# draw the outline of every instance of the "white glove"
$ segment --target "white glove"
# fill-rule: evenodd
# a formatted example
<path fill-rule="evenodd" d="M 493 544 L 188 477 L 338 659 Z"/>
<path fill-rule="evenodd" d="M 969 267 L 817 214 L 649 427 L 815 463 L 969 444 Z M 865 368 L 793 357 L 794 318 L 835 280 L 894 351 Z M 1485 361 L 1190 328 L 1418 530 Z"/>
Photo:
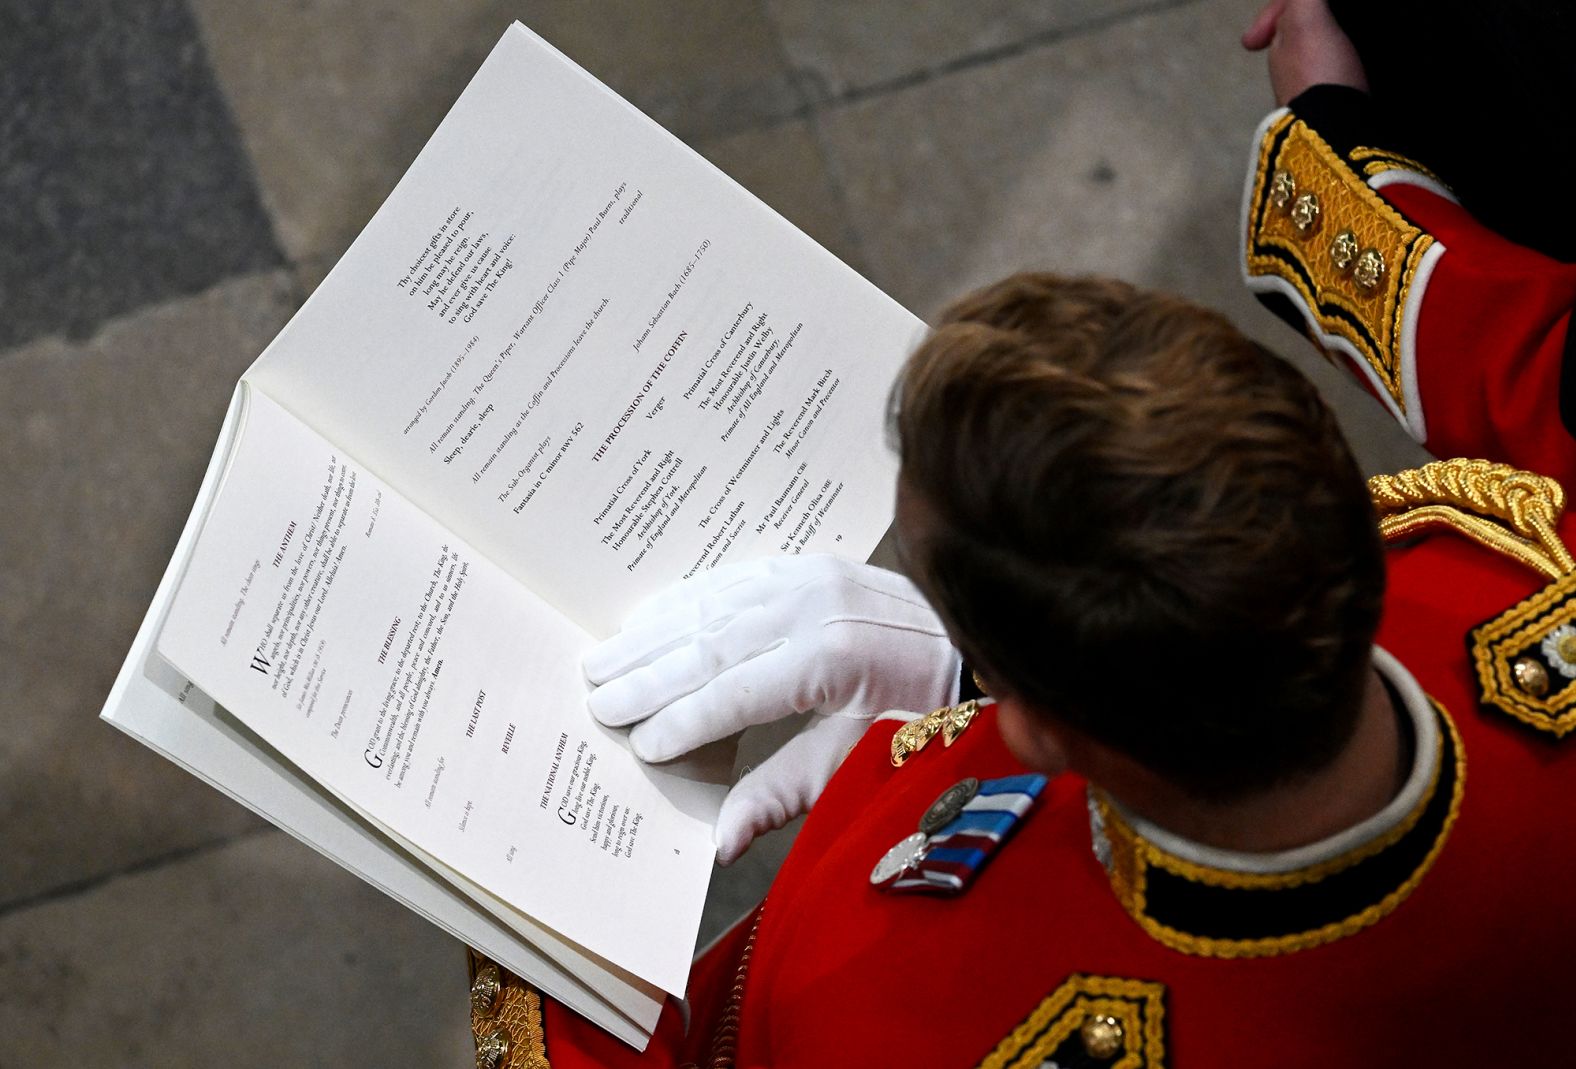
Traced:
<path fill-rule="evenodd" d="M 814 710 L 813 722 L 731 789 L 720 814 L 716 837 L 722 863 L 732 862 L 758 833 L 780 826 L 809 809 L 845 755 L 876 716 L 890 709 L 925 711 L 954 702 L 961 662 L 937 616 L 911 582 L 892 572 L 823 555 L 771 558 L 721 567 L 662 591 L 635 610 L 618 634 L 590 650 L 583 662 L 594 688 L 588 702 L 594 716 L 608 726 L 635 725 L 629 737 L 635 754 L 647 762 L 665 761 L 748 727 Z"/>

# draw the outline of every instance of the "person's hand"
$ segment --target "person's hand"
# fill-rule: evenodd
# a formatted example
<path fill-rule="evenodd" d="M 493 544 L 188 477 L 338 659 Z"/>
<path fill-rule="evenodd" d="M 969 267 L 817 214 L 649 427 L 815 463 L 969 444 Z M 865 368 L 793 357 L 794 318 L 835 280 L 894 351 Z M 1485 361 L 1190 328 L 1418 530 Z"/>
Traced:
<path fill-rule="evenodd" d="M 771 558 L 721 567 L 655 595 L 632 614 L 618 634 L 592 648 L 583 663 L 594 689 L 588 701 L 592 714 L 614 728 L 633 724 L 630 742 L 637 757 L 649 762 L 665 761 L 749 727 L 813 710 L 812 723 L 733 787 L 723 805 L 716 834 L 720 862 L 734 861 L 756 834 L 781 825 L 809 809 L 847 752 L 877 715 L 894 709 L 924 712 L 954 701 L 961 662 L 936 614 L 909 580 L 888 571 L 827 556 Z"/>
<path fill-rule="evenodd" d="M 1369 88 L 1366 75 L 1355 47 L 1336 21 L 1325 0 L 1269 0 L 1241 39 L 1243 46 L 1250 51 L 1268 50 L 1269 76 L 1277 105 L 1284 105 L 1312 86 L 1322 84 L 1343 85 L 1365 91 Z"/>

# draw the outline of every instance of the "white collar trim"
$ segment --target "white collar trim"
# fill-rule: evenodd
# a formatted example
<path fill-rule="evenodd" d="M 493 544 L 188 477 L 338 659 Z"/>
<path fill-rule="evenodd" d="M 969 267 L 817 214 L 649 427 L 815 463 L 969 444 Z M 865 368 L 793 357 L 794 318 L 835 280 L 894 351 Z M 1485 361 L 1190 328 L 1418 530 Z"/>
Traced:
<path fill-rule="evenodd" d="M 1373 666 L 1395 691 L 1412 724 L 1414 740 L 1413 766 L 1403 786 L 1391 801 L 1376 814 L 1323 840 L 1289 850 L 1261 853 L 1227 850 L 1193 842 L 1134 814 L 1108 795 L 1108 802 L 1138 835 L 1172 856 L 1200 865 L 1245 874 L 1280 874 L 1316 865 L 1346 854 L 1390 832 L 1413 812 L 1425 796 L 1439 760 L 1441 741 L 1438 720 L 1425 693 L 1410 672 L 1388 652 L 1377 646 L 1373 649 Z"/>

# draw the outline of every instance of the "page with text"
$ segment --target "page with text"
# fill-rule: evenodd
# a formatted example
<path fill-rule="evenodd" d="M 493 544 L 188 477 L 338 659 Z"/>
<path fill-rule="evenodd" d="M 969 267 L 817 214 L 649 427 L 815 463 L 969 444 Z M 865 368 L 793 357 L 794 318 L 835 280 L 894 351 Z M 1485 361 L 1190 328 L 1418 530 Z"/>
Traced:
<path fill-rule="evenodd" d="M 109 718 L 111 722 L 276 824 L 552 996 L 632 1044 L 642 1045 L 653 1030 L 664 996 L 660 990 L 568 942 L 427 855 L 417 853 L 316 784 L 213 702 L 161 657 L 149 657 L 142 681 L 149 686 Z M 153 691 L 174 703 L 158 702 Z"/>
<path fill-rule="evenodd" d="M 714 852 L 709 829 L 719 789 L 646 769 L 586 713 L 580 660 L 590 636 L 267 397 L 251 389 L 238 442 L 158 640 L 158 652 L 291 763 L 376 824 L 573 942 L 665 990 L 682 994 Z"/>
<path fill-rule="evenodd" d="M 382 209 L 248 377 L 595 635 L 610 633 L 638 598 L 673 580 L 743 556 L 820 550 L 862 560 L 890 522 L 895 462 L 883 441 L 884 402 L 896 368 L 924 329 L 919 321 L 665 131 L 518 24 L 508 31 Z"/>

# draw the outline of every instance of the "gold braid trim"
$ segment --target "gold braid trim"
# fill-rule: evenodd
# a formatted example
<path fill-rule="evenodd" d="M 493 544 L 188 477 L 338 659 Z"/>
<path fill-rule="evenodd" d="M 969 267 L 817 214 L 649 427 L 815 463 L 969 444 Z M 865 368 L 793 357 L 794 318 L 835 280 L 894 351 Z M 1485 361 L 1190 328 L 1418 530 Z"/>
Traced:
<path fill-rule="evenodd" d="M 1411 171 L 1431 179 L 1443 186 L 1445 184 L 1437 174 L 1414 159 L 1398 153 L 1365 146 L 1360 146 L 1350 151 L 1348 158 L 1355 164 L 1360 164 L 1364 174 L 1371 176 L 1391 170 L 1402 169 Z"/>
<path fill-rule="evenodd" d="M 1565 507 L 1564 489 L 1555 480 L 1505 465 L 1477 459 L 1459 458 L 1429 463 L 1421 468 L 1370 478 L 1367 485 L 1380 519 L 1380 533 L 1388 542 L 1401 539 L 1435 528 L 1448 528 L 1520 562 L 1553 580 L 1576 570 L 1576 564 L 1554 528 Z"/>
<path fill-rule="evenodd" d="M 1576 573 L 1567 574 L 1478 628 L 1469 635 L 1469 647 L 1483 701 L 1529 726 L 1562 739 L 1576 728 L 1576 682 L 1554 666 L 1565 659 L 1557 636 L 1576 623 Z M 1525 687 L 1517 674 L 1517 665 L 1533 662 L 1545 665 L 1545 687 L 1535 690 Z M 1552 639 L 1553 651 L 1544 646 Z"/>
<path fill-rule="evenodd" d="M 1157 863 L 1165 853 L 1141 837 L 1105 800 L 1099 803 L 1113 859 L 1107 874 L 1121 904 L 1147 934 L 1165 946 L 1190 955 L 1230 959 L 1280 955 L 1319 946 L 1355 934 L 1389 915 L 1415 890 L 1438 857 L 1459 815 L 1466 775 L 1466 755 L 1457 728 L 1443 706 L 1431 699 L 1432 704 L 1451 741 L 1441 748 L 1440 760 L 1452 759 L 1455 772 L 1448 812 L 1427 854 L 1406 879 L 1378 900 L 1346 917 L 1313 929 L 1257 938 L 1216 938 L 1187 932 L 1158 921 L 1148 911 L 1147 876 L 1150 866 L 1175 868 Z M 1290 887 L 1309 881 L 1292 872 L 1273 878 L 1208 869 L 1194 865 L 1186 878 L 1218 887 Z M 1352 863 L 1348 856 L 1319 867 L 1312 877 L 1320 880 Z M 1440 768 L 1437 764 L 1424 804 L 1437 791 Z M 1373 854 L 1361 846 L 1352 851 L 1358 861 Z M 1384 849 L 1398 841 L 1387 836 Z"/>
<path fill-rule="evenodd" d="M 1231 889 L 1256 890 L 1281 890 L 1319 882 L 1391 847 L 1412 831 L 1424 814 L 1437 788 L 1444 756 L 1443 752 L 1431 772 L 1429 784 L 1414 807 L 1388 831 L 1338 856 L 1307 867 L 1279 873 L 1247 873 L 1210 867 L 1173 855 L 1139 836 L 1136 831 L 1127 828 L 1121 816 L 1110 807 L 1108 800 L 1102 800 L 1107 829 L 1118 828 L 1120 834 L 1130 840 L 1147 868 L 1157 868 L 1192 882 Z"/>

